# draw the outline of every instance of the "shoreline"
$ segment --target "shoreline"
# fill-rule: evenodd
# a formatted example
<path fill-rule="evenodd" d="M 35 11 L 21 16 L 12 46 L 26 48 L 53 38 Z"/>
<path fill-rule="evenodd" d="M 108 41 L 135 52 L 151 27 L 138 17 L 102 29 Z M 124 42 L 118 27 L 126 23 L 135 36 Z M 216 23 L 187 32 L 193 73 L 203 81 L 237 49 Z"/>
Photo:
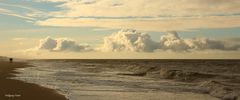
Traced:
<path fill-rule="evenodd" d="M 7 61 L 0 61 L 0 100 L 67 100 L 65 96 L 57 93 L 55 90 L 43 87 L 36 84 L 26 83 L 22 81 L 11 79 L 8 78 L 15 77 L 15 69 L 18 68 L 30 67 L 30 66 L 23 62 L 16 62 L 10 63 Z"/>

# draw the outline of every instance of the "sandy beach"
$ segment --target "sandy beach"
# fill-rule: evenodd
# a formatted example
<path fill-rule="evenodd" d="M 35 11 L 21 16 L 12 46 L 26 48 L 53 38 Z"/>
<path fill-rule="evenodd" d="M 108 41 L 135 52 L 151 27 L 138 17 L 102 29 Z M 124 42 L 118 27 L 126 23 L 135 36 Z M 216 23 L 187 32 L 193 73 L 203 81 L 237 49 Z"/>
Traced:
<path fill-rule="evenodd" d="M 29 66 L 27 64 L 22 62 L 18 62 L 10 63 L 6 61 L 0 61 L 0 100 L 66 100 L 66 99 L 63 95 L 57 94 L 54 90 L 38 86 L 38 85 L 27 83 L 25 83 L 21 81 L 10 79 L 9 78 L 14 76 L 13 74 L 17 72 L 14 72 L 15 67 L 16 68 L 21 68 Z"/>

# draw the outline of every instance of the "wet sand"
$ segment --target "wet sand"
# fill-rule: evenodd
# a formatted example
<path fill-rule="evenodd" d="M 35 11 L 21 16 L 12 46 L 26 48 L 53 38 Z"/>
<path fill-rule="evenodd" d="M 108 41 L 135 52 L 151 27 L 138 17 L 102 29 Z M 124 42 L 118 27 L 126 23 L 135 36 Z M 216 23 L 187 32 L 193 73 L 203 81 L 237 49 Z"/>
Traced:
<path fill-rule="evenodd" d="M 54 90 L 42 87 L 34 84 L 26 83 L 25 83 L 21 81 L 10 79 L 9 78 L 14 76 L 13 74 L 17 72 L 13 71 L 17 68 L 30 67 L 30 66 L 25 63 L 21 62 L 18 62 L 10 63 L 6 61 L 0 61 L 0 100 L 67 100 L 64 96 L 57 93 Z"/>

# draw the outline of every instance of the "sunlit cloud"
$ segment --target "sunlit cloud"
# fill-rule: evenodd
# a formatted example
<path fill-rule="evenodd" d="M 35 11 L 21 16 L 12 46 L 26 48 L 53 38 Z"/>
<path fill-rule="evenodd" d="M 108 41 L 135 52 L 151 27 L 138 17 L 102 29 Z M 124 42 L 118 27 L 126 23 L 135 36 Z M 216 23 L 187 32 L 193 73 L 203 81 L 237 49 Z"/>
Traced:
<path fill-rule="evenodd" d="M 219 28 L 240 27 L 239 21 L 240 19 L 240 9 L 238 6 L 240 2 L 239 0 L 181 0 L 176 0 L 172 1 L 166 0 L 141 0 L 135 1 L 123 0 L 119 1 L 113 0 L 70 0 L 72 1 L 64 0 L 37 0 L 44 2 L 62 2 L 56 6 L 62 8 L 62 10 L 49 12 L 48 15 L 53 17 L 45 19 L 36 21 L 34 25 L 47 26 L 75 27 L 92 27 L 111 28 L 116 29 L 127 28 L 131 28 L 140 30 L 153 31 L 183 30 L 187 30 L 201 28 Z M 115 6 L 120 4 L 122 6 Z"/>
<path fill-rule="evenodd" d="M 38 19 L 36 18 L 40 18 L 38 17 L 42 18 L 48 15 L 47 14 L 47 13 L 38 9 L 36 9 L 34 8 L 21 5 L 14 4 L 0 3 L 1 7 L 0 6 L 0 11 L 1 13 L 0 14 L 4 15 L 11 16 L 19 18 L 24 19 L 27 21 L 33 21 Z"/>
<path fill-rule="evenodd" d="M 27 38 L 17 37 L 15 38 L 14 38 L 11 40 L 18 41 L 25 40 Z"/>
<path fill-rule="evenodd" d="M 24 51 L 27 52 L 32 52 L 42 50 L 46 50 L 52 52 L 71 51 L 69 52 L 81 52 L 90 51 L 91 49 L 89 45 L 87 44 L 81 44 L 75 43 L 77 42 L 72 39 L 68 38 L 52 38 L 48 36 L 49 37 L 44 38 L 39 40 L 39 45 L 33 48 L 31 48 Z"/>
<path fill-rule="evenodd" d="M 33 7 L 29 7 L 21 5 L 0 3 L 2 5 L 10 7 L 18 8 L 14 10 L 3 8 L 0 9 L 1 14 L 18 17 L 27 20 L 35 25 L 44 26 L 71 27 L 94 27 L 114 29 L 130 28 L 139 30 L 152 31 L 167 31 L 176 30 L 176 31 L 197 29 L 202 28 L 225 28 L 240 27 L 240 10 L 239 6 L 240 2 L 239 0 L 178 0 L 138 0 L 137 2 L 133 0 L 79 0 L 34 0 L 30 2 L 41 3 L 55 3 L 54 7 L 60 9 L 51 11 L 52 10 L 47 11 L 39 9 Z M 22 12 L 17 11 L 17 9 L 22 9 Z"/>
<path fill-rule="evenodd" d="M 33 18 L 19 14 L 12 12 L 11 10 L 0 8 L 0 14 L 2 15 L 6 15 L 20 18 L 28 20 L 35 20 Z"/>
<path fill-rule="evenodd" d="M 227 40 L 220 40 L 212 39 L 205 37 L 199 37 L 183 39 L 179 37 L 178 33 L 174 31 L 170 32 L 167 32 L 167 34 L 163 35 L 159 38 L 161 40 L 159 41 L 153 41 L 150 36 L 146 33 L 137 32 L 136 30 L 126 29 L 125 30 L 121 30 L 118 32 L 114 33 L 111 35 L 104 38 L 104 43 L 102 49 L 105 51 L 115 52 L 122 51 L 144 52 L 152 52 L 161 50 L 162 51 L 167 51 L 169 50 L 175 52 L 191 52 L 209 50 L 213 50 L 234 51 L 238 51 L 240 48 L 240 43 L 236 43 L 230 42 L 231 40 L 225 41 Z M 231 41 L 236 41 L 240 40 L 240 38 L 236 39 Z"/>
<path fill-rule="evenodd" d="M 125 28 L 129 28 L 141 30 L 154 31 L 159 31 L 180 30 L 188 30 L 200 28 L 227 28 L 236 27 L 240 26 L 240 17 L 222 17 L 214 16 L 214 17 L 194 18 L 186 18 L 166 19 L 157 18 L 151 19 L 130 19 L 132 20 L 126 19 L 106 19 L 86 18 L 52 18 L 42 21 L 38 21 L 34 24 L 44 26 L 53 26 L 68 27 L 66 26 L 73 27 L 99 27 L 117 29 Z"/>
<path fill-rule="evenodd" d="M 105 52 L 149 52 L 153 53 L 170 51 L 173 52 L 190 52 L 188 53 L 199 51 L 213 50 L 228 51 L 239 51 L 240 49 L 240 43 L 237 41 L 240 41 L 240 38 L 229 39 L 223 40 L 211 39 L 206 37 L 202 37 L 188 38 L 184 39 L 179 36 L 177 32 L 174 31 L 168 32 L 160 37 L 159 36 L 159 41 L 154 41 L 149 34 L 136 31 L 137 30 L 129 29 L 123 29 L 119 31 L 111 34 L 111 35 L 104 37 L 103 44 L 98 44 L 100 45 L 94 47 L 88 44 L 80 44 L 73 40 L 74 39 L 66 38 L 57 38 L 45 37 L 47 38 L 40 39 L 38 46 L 25 50 L 25 52 L 30 52 L 42 50 L 46 50 L 50 52 Z"/>
<path fill-rule="evenodd" d="M 129 29 L 123 29 L 115 33 L 111 34 L 111 35 L 104 38 L 104 43 L 100 50 L 107 52 L 116 52 L 123 51 L 140 52 L 152 52 L 160 46 L 157 42 L 154 42 L 148 34 L 136 31 L 137 30 Z"/>
<path fill-rule="evenodd" d="M 240 8 L 238 6 L 240 2 L 239 0 L 230 0 L 232 1 L 226 0 L 171 0 L 173 1 L 165 0 L 138 0 L 137 2 L 132 0 L 131 1 L 127 0 L 73 0 L 39 0 L 37 1 L 59 2 L 63 2 L 57 6 L 65 9 L 62 11 L 58 11 L 56 12 L 61 12 L 59 16 L 71 17 L 86 16 L 181 16 L 187 16 L 198 15 L 203 16 L 201 15 L 218 14 L 224 14 L 239 13 Z M 95 2 L 90 5 L 86 4 L 86 2 Z M 121 4 L 121 6 L 113 6 L 117 4 Z"/>

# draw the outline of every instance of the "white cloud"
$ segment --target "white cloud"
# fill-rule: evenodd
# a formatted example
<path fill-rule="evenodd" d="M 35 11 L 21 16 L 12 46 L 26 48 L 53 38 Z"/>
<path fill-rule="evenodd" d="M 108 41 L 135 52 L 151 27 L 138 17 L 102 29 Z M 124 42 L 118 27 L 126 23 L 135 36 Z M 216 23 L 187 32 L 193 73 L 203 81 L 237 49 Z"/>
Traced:
<path fill-rule="evenodd" d="M 154 31 L 158 31 L 181 30 L 188 30 L 202 28 L 223 28 L 240 27 L 240 18 L 239 14 L 240 8 L 239 6 L 240 2 L 239 0 L 177 0 L 138 0 L 137 2 L 133 0 L 34 0 L 36 5 L 40 2 L 53 2 L 55 10 L 51 10 L 47 11 L 38 8 L 26 7 L 20 4 L 19 5 L 0 3 L 0 4 L 15 9 L 10 9 L 0 8 L 1 14 L 22 18 L 36 25 L 44 26 L 73 27 L 87 27 L 112 28 L 117 29 L 128 28 L 140 30 Z"/>
<path fill-rule="evenodd" d="M 19 14 L 10 10 L 2 8 L 0 8 L 0 14 L 2 15 L 6 15 L 20 18 L 28 20 L 33 20 L 35 19 L 21 14 Z"/>
<path fill-rule="evenodd" d="M 216 40 L 203 37 L 194 38 L 188 39 L 181 39 L 176 32 L 170 32 L 166 35 L 162 36 L 160 41 L 161 47 L 161 49 L 169 49 L 175 51 L 182 51 L 199 50 L 214 49 L 219 50 L 235 50 L 233 49 L 229 49 L 229 48 L 225 46 L 227 46 L 224 41 Z M 237 48 L 235 49 L 236 51 L 237 49 Z"/>
<path fill-rule="evenodd" d="M 57 38 L 55 39 L 50 37 L 46 37 L 46 38 L 40 40 L 39 45 L 40 46 L 30 49 L 26 50 L 29 51 L 44 50 L 45 50 L 57 52 L 63 51 L 78 52 L 82 52 L 91 50 L 90 46 L 86 44 L 77 44 L 76 41 L 73 40 L 68 38 Z"/>
<path fill-rule="evenodd" d="M 0 12 L 2 13 L 6 12 L 10 12 L 10 11 L 6 9 L 0 8 Z"/>
<path fill-rule="evenodd" d="M 235 51 L 240 50 L 240 43 L 234 42 L 236 43 L 230 42 L 232 41 L 236 41 L 240 39 L 240 38 L 238 38 L 234 40 L 231 39 L 227 40 L 220 40 L 212 39 L 204 37 L 200 37 L 187 39 L 181 39 L 176 32 L 170 32 L 165 35 L 161 36 L 161 40 L 160 41 L 161 47 L 160 49 L 176 51 L 191 51 L 196 50 L 200 51 L 205 50 L 221 50 L 228 51 L 230 50 Z"/>
<path fill-rule="evenodd" d="M 111 35 L 104 38 L 104 43 L 102 48 L 101 49 L 101 50 L 106 51 L 129 51 L 146 52 L 151 52 L 158 47 L 157 43 L 153 41 L 149 35 L 144 33 L 138 32 L 135 30 L 127 29 L 123 29 L 118 32 L 114 33 Z"/>
<path fill-rule="evenodd" d="M 169 49 L 175 51 L 184 51 L 190 48 L 188 46 L 184 41 L 185 40 L 183 40 L 178 36 L 177 32 L 173 31 L 174 32 L 168 32 L 167 35 L 165 35 L 161 36 L 160 41 L 161 49 L 167 49 L 165 50 Z"/>
<path fill-rule="evenodd" d="M 0 3 L 1 6 L 2 4 L 2 7 L 0 7 L 0 12 L 1 12 L 0 14 L 16 17 L 24 19 L 29 22 L 29 21 L 33 21 L 37 19 L 38 18 L 46 18 L 48 14 L 47 11 L 42 11 L 42 10 L 31 7 L 29 7 L 25 5 L 18 4 L 4 3 Z"/>
<path fill-rule="evenodd" d="M 11 40 L 18 41 L 25 40 L 27 38 L 17 37 L 15 38 L 14 38 Z"/>
<path fill-rule="evenodd" d="M 203 37 L 193 38 L 187 39 L 183 39 L 179 37 L 177 32 L 171 31 L 173 32 L 168 32 L 167 34 L 160 37 L 160 41 L 159 42 L 153 41 L 149 35 L 145 33 L 137 32 L 136 30 L 132 30 L 126 29 L 128 30 L 122 30 L 104 38 L 104 43 L 102 47 L 101 46 L 101 50 L 106 51 L 111 51 L 115 52 L 120 51 L 125 51 L 144 52 L 152 52 L 158 50 L 168 50 L 176 52 L 186 52 L 208 50 L 226 50 L 224 51 L 230 50 L 235 51 L 240 49 L 240 43 L 234 43 L 234 44 L 228 40 L 229 41 L 217 40 L 211 39 Z"/>
<path fill-rule="evenodd" d="M 79 44 L 75 41 L 71 39 L 67 38 L 55 38 L 47 37 L 43 39 L 41 39 L 38 46 L 36 47 L 25 50 L 24 52 L 29 52 L 43 50 L 53 52 L 69 51 L 70 52 L 90 52 L 88 51 L 95 52 L 156 52 L 162 52 L 166 51 L 177 52 L 188 52 L 205 51 L 209 50 L 230 51 L 239 51 L 240 49 L 240 38 L 221 40 L 212 39 L 204 37 L 188 38 L 184 39 L 178 36 L 178 33 L 174 31 L 168 32 L 160 37 L 159 36 L 159 41 L 155 41 L 146 33 L 139 32 L 135 30 L 131 29 L 123 29 L 119 31 L 111 34 L 111 35 L 104 37 L 103 44 L 99 44 L 98 46 L 92 47 L 89 45 L 83 44 Z"/>
<path fill-rule="evenodd" d="M 201 28 L 228 28 L 240 26 L 240 17 L 233 17 L 235 16 L 230 17 L 218 16 L 213 16 L 215 17 L 187 18 L 167 19 L 156 18 L 150 19 L 141 18 L 139 19 L 106 19 L 86 18 L 51 18 L 46 20 L 40 21 L 38 21 L 34 24 L 42 26 L 50 26 L 73 27 L 99 27 L 117 29 L 128 28 L 140 30 L 155 31 L 159 31 L 180 30 L 187 30 Z"/>
<path fill-rule="evenodd" d="M 56 11 L 52 11 L 48 12 L 48 16 L 52 17 L 45 19 L 36 21 L 36 25 L 46 26 L 83 27 L 99 27 L 119 29 L 125 28 L 129 28 L 141 30 L 156 31 L 181 30 L 186 30 L 200 28 L 219 28 L 240 27 L 240 18 L 239 14 L 240 9 L 239 7 L 240 1 L 238 0 L 180 0 L 138 0 L 137 2 L 133 0 L 83 0 L 39 0 L 37 1 L 52 2 L 62 2 L 56 7 L 62 8 L 62 10 Z"/>

